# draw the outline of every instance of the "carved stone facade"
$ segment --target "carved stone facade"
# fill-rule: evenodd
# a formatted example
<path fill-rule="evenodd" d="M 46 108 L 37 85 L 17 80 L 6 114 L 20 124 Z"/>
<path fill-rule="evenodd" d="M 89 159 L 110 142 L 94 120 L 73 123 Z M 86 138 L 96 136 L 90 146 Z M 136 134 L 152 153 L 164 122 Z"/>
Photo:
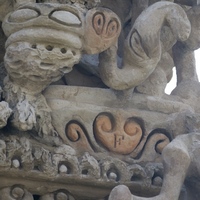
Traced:
<path fill-rule="evenodd" d="M 200 5 L 198 0 L 174 0 L 168 1 L 146 0 L 64 0 L 0 0 L 0 19 L 1 23 L 0 40 L 0 81 L 1 87 L 0 94 L 0 200 L 149 200 L 198 200 L 200 196 L 200 104 L 200 87 L 197 76 L 194 55 L 194 50 L 200 48 Z M 177 72 L 177 86 L 170 96 L 164 93 L 167 84 L 171 79 L 173 66 Z"/>

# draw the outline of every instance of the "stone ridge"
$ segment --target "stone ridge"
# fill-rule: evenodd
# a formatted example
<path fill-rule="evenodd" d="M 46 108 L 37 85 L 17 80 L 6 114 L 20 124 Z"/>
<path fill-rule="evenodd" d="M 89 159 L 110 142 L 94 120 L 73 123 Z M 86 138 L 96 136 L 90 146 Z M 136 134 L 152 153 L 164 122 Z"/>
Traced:
<path fill-rule="evenodd" d="M 41 3 L 53 3 L 68 4 L 81 4 L 83 7 L 83 4 L 86 8 L 90 9 L 99 5 L 101 1 L 102 0 L 39 0 L 36 2 Z"/>

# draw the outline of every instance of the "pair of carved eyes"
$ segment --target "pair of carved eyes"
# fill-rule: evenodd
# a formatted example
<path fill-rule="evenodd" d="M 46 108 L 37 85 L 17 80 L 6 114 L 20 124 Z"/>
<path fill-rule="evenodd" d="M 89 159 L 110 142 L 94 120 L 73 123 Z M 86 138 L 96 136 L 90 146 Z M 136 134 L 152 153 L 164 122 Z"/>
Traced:
<path fill-rule="evenodd" d="M 93 27 L 96 32 L 97 35 L 103 35 L 107 37 L 111 37 L 115 35 L 119 28 L 119 26 L 118 22 L 114 19 L 112 19 L 108 21 L 106 21 L 105 17 L 106 16 L 102 14 L 104 13 L 96 13 L 93 18 Z"/>
<path fill-rule="evenodd" d="M 114 124 L 119 122 L 115 122 L 115 120 L 110 115 L 104 114 L 102 114 L 98 116 L 95 121 L 95 128 L 102 131 L 106 133 L 113 132 L 114 130 L 115 125 Z M 142 133 L 144 128 L 143 128 L 141 124 L 143 123 L 140 119 L 132 117 L 133 118 L 129 118 L 125 123 L 123 129 L 125 130 L 123 130 L 127 135 L 132 136 L 137 135 L 139 133 L 143 134 Z"/>
<path fill-rule="evenodd" d="M 93 27 L 97 35 L 103 35 L 107 37 L 111 37 L 115 35 L 119 28 L 119 25 L 116 19 L 106 20 L 105 14 L 98 12 L 93 16 Z M 81 26 L 82 23 L 78 16 L 71 12 L 64 10 L 58 10 L 50 13 L 49 16 L 50 19 L 64 25 L 73 26 Z M 40 16 L 41 15 L 39 11 L 31 8 L 24 8 L 16 11 L 11 14 L 9 18 L 9 22 L 14 23 L 24 23 L 28 21 L 36 18 Z"/>
<path fill-rule="evenodd" d="M 71 12 L 63 10 L 57 10 L 59 11 L 54 11 L 49 14 L 49 18 L 58 23 L 65 25 L 76 26 L 80 26 L 81 24 L 81 22 L 78 16 L 77 16 Z M 9 18 L 9 22 L 16 23 L 23 23 L 36 18 L 40 16 L 40 13 L 37 11 L 30 8 L 25 8 L 18 10 L 12 13 Z"/>

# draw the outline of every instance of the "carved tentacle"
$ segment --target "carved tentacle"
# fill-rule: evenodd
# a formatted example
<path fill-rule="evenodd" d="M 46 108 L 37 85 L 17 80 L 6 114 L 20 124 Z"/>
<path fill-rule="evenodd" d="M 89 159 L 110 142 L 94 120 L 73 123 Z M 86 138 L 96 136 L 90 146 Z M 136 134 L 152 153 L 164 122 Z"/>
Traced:
<path fill-rule="evenodd" d="M 189 36 L 191 28 L 190 23 L 188 19 L 186 14 L 182 8 L 176 4 L 169 2 L 159 2 L 154 4 L 147 9 L 138 17 L 127 38 L 125 42 L 123 60 L 122 64 L 122 68 L 118 68 L 117 63 L 117 46 L 113 46 L 107 50 L 100 54 L 100 71 L 101 77 L 104 83 L 110 87 L 117 90 L 123 90 L 135 87 L 142 83 L 155 69 L 160 59 L 162 51 L 162 44 L 160 38 L 160 32 L 163 25 L 167 25 L 170 27 L 173 34 L 176 39 L 182 41 L 186 40 Z M 173 46 L 174 44 L 170 45 Z"/>

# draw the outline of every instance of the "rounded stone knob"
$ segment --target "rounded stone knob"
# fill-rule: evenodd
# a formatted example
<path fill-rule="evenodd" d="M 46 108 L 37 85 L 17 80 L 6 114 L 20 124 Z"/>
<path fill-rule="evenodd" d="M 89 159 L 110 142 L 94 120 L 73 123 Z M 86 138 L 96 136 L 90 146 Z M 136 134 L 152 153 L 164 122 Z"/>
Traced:
<path fill-rule="evenodd" d="M 158 186 L 162 186 L 162 183 L 163 181 L 161 177 L 158 176 L 154 178 L 152 182 L 153 185 Z"/>
<path fill-rule="evenodd" d="M 112 180 L 116 181 L 118 176 L 117 175 L 116 173 L 112 172 L 110 172 L 108 176 L 109 179 Z"/>
<path fill-rule="evenodd" d="M 20 167 L 20 163 L 18 159 L 14 159 L 12 162 L 12 166 L 15 168 L 19 168 Z"/>
<path fill-rule="evenodd" d="M 13 188 L 11 192 L 11 196 L 15 199 L 22 199 L 22 197 L 23 197 L 25 192 L 24 191 L 23 189 L 19 187 L 14 187 L 16 188 Z"/>
<path fill-rule="evenodd" d="M 64 192 L 60 192 L 56 194 L 56 196 L 55 200 L 68 200 L 69 199 L 67 194 L 63 193 Z"/>
<path fill-rule="evenodd" d="M 67 166 L 62 164 L 59 168 L 59 172 L 62 173 L 67 173 L 68 171 L 68 170 Z"/>
<path fill-rule="evenodd" d="M 133 199 L 132 196 L 132 195 L 128 187 L 124 185 L 118 185 L 120 186 L 116 186 L 111 192 L 109 198 L 109 200 L 120 200 L 124 199 L 128 200 Z"/>

